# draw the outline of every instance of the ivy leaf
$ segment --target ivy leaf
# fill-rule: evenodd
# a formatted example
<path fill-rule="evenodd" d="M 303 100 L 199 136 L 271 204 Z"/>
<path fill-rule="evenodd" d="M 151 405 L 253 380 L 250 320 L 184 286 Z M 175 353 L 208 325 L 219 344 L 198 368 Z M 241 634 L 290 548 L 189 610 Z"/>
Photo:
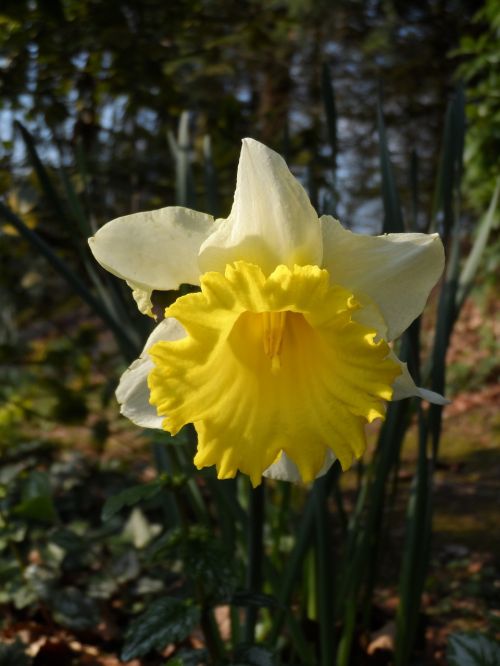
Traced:
<path fill-rule="evenodd" d="M 32 471 L 25 481 L 22 490 L 22 500 L 13 510 L 14 514 L 26 519 L 49 523 L 54 522 L 57 518 L 52 496 L 48 474 L 36 471 Z"/>
<path fill-rule="evenodd" d="M 200 649 L 195 650 L 181 650 L 176 656 L 169 659 L 163 666 L 199 666 L 200 663 L 206 663 L 207 657 L 206 650 Z"/>
<path fill-rule="evenodd" d="M 154 650 L 162 650 L 168 643 L 177 643 L 187 638 L 199 621 L 199 609 L 188 602 L 169 597 L 164 597 L 153 602 L 146 611 L 136 618 L 129 626 L 125 636 L 125 643 L 121 656 L 121 660 L 126 662 L 138 657 L 143 656 Z"/>
<path fill-rule="evenodd" d="M 66 627 L 77 630 L 91 629 L 99 623 L 100 618 L 98 608 L 94 600 L 87 597 L 79 590 L 73 587 L 69 587 L 55 591 L 49 601 L 53 612 L 54 618 L 57 622 Z"/>
<path fill-rule="evenodd" d="M 107 499 L 102 510 L 101 517 L 103 521 L 107 521 L 124 507 L 130 507 L 142 501 L 148 500 L 159 493 L 163 485 L 158 478 L 150 483 L 135 485 L 130 487 Z"/>
<path fill-rule="evenodd" d="M 6 644 L 0 643 L 0 666 L 29 666 L 32 664 L 32 660 L 25 652 L 25 646 L 18 638 L 14 643 Z"/>
<path fill-rule="evenodd" d="M 187 533 L 180 529 L 175 528 L 160 537 L 153 546 L 151 550 L 151 556 L 154 561 L 176 560 L 181 562 L 185 574 L 193 581 L 202 583 L 205 595 L 211 605 L 215 605 L 221 602 L 226 602 L 232 595 L 236 586 L 237 578 L 233 559 L 222 541 L 214 537 L 210 531 L 203 527 L 196 525 L 190 527 Z"/>
<path fill-rule="evenodd" d="M 161 474 L 158 478 L 150 482 L 132 486 L 107 499 L 102 510 L 101 517 L 102 521 L 107 521 L 123 508 L 133 506 L 142 501 L 148 500 L 154 497 L 163 489 L 176 489 L 181 487 L 187 482 L 187 477 L 183 474 L 177 474 L 171 475 L 165 474 Z"/>
<path fill-rule="evenodd" d="M 234 666 L 274 666 L 273 656 L 271 652 L 261 646 L 250 644 L 241 644 L 236 648 L 235 657 L 236 662 Z"/>
<path fill-rule="evenodd" d="M 500 645 L 492 640 L 479 633 L 457 633 L 450 636 L 448 644 L 447 655 L 449 666 L 497 666 L 500 662 Z"/>

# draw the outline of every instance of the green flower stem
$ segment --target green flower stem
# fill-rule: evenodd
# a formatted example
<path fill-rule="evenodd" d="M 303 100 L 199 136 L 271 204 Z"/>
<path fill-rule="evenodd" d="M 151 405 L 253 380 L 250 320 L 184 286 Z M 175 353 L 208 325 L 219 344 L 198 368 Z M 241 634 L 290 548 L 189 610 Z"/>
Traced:
<path fill-rule="evenodd" d="M 181 514 L 175 494 L 171 491 L 164 490 L 163 495 L 164 500 L 162 506 L 165 528 L 169 526 L 182 524 Z M 158 474 L 172 474 L 172 467 L 167 450 L 164 444 L 157 441 L 153 441 L 152 446 L 152 452 Z"/>
<path fill-rule="evenodd" d="M 225 661 L 225 651 L 223 642 L 221 638 L 217 623 L 212 610 L 207 603 L 203 601 L 203 593 L 201 593 L 202 603 L 200 623 L 205 640 L 206 647 L 211 659 L 211 664 L 214 666 L 218 666 Z"/>
<path fill-rule="evenodd" d="M 302 519 L 297 532 L 296 544 L 282 573 L 279 589 L 277 595 L 278 601 L 281 607 L 276 613 L 268 642 L 274 646 L 279 637 L 284 622 L 290 614 L 286 609 L 290 604 L 294 588 L 299 579 L 302 566 L 313 536 L 316 500 L 314 492 L 310 492 L 303 511 Z M 340 468 L 337 461 L 324 477 L 325 494 L 329 495 L 334 479 L 339 473 Z"/>
<path fill-rule="evenodd" d="M 371 470 L 358 499 L 358 504 L 349 528 L 348 540 L 341 569 L 343 574 L 338 580 L 338 590 L 336 594 L 336 618 L 342 622 L 342 635 L 339 641 L 337 656 L 337 666 L 347 666 L 350 662 L 351 646 L 355 631 L 357 602 L 364 583 L 371 586 L 376 569 L 380 543 L 380 526 L 384 513 L 387 479 L 398 458 L 403 437 L 407 427 L 410 404 L 409 400 L 402 400 L 390 404 L 379 438 L 376 455 Z M 364 600 L 371 598 L 371 591 L 369 596 L 365 593 Z"/>
<path fill-rule="evenodd" d="M 256 488 L 250 490 L 249 505 L 248 553 L 247 586 L 250 593 L 260 593 L 262 584 L 263 546 L 263 530 L 265 518 L 265 495 L 264 478 L 261 484 Z M 257 620 L 257 608 L 253 606 L 249 606 L 247 610 L 245 630 L 245 641 L 249 643 L 253 643 L 255 639 L 255 628 Z"/>
<path fill-rule="evenodd" d="M 283 534 L 285 534 L 287 518 L 289 516 L 290 510 L 291 492 L 292 486 L 289 482 L 279 481 L 279 488 L 281 499 L 279 508 L 272 534 L 271 560 L 275 566 L 279 566 L 281 558 L 281 553 L 280 551 L 281 545 L 280 541 Z"/>
<path fill-rule="evenodd" d="M 211 659 L 211 663 L 215 665 L 220 664 L 224 659 L 225 651 L 218 627 L 201 579 L 198 576 L 195 580 L 196 599 L 200 607 L 201 614 L 200 623 L 205 640 L 205 644 Z M 169 522 L 180 526 L 184 534 L 184 538 L 187 538 L 190 522 L 189 516 L 192 512 L 193 499 L 189 492 L 185 495 L 180 487 L 172 493 L 166 494 L 169 504 L 165 508 L 165 528 L 168 529 Z M 181 473 L 182 465 L 179 461 L 179 456 L 174 455 L 181 452 L 180 448 L 173 446 L 168 450 L 166 446 L 158 442 L 153 442 L 153 452 L 157 468 L 159 473 Z"/>
<path fill-rule="evenodd" d="M 298 532 L 295 546 L 286 565 L 281 577 L 280 586 L 277 595 L 280 607 L 275 616 L 269 639 L 270 644 L 274 645 L 278 639 L 284 622 L 287 616 L 287 608 L 290 602 L 294 587 L 300 574 L 301 568 L 309 546 L 313 530 L 314 508 L 314 504 L 310 495 L 306 504 L 300 526 Z"/>
<path fill-rule="evenodd" d="M 230 607 L 231 634 L 231 642 L 233 647 L 239 644 L 241 639 L 241 633 L 240 620 L 239 609 L 232 604 Z"/>
<path fill-rule="evenodd" d="M 419 411 L 419 437 L 417 469 L 413 481 L 407 511 L 407 533 L 403 556 L 399 588 L 400 601 L 396 617 L 396 644 L 394 662 L 397 666 L 405 666 L 409 663 L 415 639 L 422 594 L 424 588 L 429 559 L 429 553 L 432 525 L 432 476 L 433 470 L 427 455 L 428 427 L 421 405 Z"/>
<path fill-rule="evenodd" d="M 331 666 L 335 659 L 335 634 L 333 601 L 332 550 L 329 536 L 328 513 L 327 507 L 328 493 L 326 477 L 323 477 L 316 481 L 313 491 L 315 502 L 315 544 L 316 566 L 316 583 L 317 587 L 316 600 L 317 605 L 316 610 L 317 620 L 319 624 L 320 644 L 320 666 Z"/>

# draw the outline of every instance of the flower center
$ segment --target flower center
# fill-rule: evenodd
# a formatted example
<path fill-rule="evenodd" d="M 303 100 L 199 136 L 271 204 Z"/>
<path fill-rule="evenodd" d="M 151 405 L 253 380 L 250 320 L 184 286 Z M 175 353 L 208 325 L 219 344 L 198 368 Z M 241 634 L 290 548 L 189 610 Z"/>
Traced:
<path fill-rule="evenodd" d="M 287 311 L 282 311 L 278 312 L 265 312 L 261 314 L 263 333 L 264 352 L 271 360 L 271 369 L 274 374 L 278 372 L 281 367 L 280 355 L 287 316 Z"/>
<path fill-rule="evenodd" d="M 304 481 L 312 481 L 321 469 L 327 455 L 336 455 L 345 470 L 365 448 L 364 424 L 384 415 L 384 401 L 392 397 L 392 383 L 401 370 L 389 357 L 389 348 L 385 340 L 376 341 L 377 331 L 357 322 L 353 315 L 362 307 L 351 292 L 337 285 L 331 285 L 328 272 L 316 266 L 278 266 L 268 277 L 258 265 L 240 261 L 226 267 L 225 273 L 210 272 L 201 277 L 201 291 L 180 297 L 168 309 L 166 315 L 177 319 L 187 332 L 180 340 L 158 342 L 149 350 L 154 366 L 149 375 L 150 401 L 164 418 L 163 428 L 174 434 L 186 423 L 193 422 L 198 434 L 198 448 L 194 461 L 197 468 L 216 464 L 219 478 L 232 478 L 239 470 L 249 475 L 254 485 L 260 483 L 262 473 L 284 452 L 295 465 Z"/>

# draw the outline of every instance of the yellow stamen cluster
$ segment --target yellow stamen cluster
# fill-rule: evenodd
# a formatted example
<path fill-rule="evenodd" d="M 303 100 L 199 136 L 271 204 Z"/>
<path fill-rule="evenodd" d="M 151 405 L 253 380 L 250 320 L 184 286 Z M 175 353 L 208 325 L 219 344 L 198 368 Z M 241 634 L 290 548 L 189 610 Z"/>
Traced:
<path fill-rule="evenodd" d="M 281 348 L 286 321 L 287 312 L 264 312 L 261 316 L 263 327 L 263 341 L 265 354 L 271 359 L 271 367 L 273 372 L 278 372 L 281 366 L 280 359 Z"/>

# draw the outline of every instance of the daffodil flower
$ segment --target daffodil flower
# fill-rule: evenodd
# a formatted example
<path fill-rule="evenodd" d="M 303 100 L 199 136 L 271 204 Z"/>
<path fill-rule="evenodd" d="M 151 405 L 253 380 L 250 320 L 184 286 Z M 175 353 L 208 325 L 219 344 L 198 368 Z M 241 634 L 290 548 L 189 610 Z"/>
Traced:
<path fill-rule="evenodd" d="M 351 233 L 331 216 L 318 217 L 305 192 L 278 154 L 253 139 L 243 140 L 233 206 L 228 218 L 215 220 L 211 216 L 176 206 L 121 217 L 106 224 L 89 242 L 95 258 L 106 269 L 127 281 L 142 312 L 151 313 L 151 291 L 176 289 L 183 283 L 200 286 L 200 291 L 179 297 L 165 312 L 165 319 L 153 330 L 139 359 L 123 374 L 116 394 L 123 414 L 138 425 L 177 433 L 186 423 L 193 423 L 199 437 L 194 464 L 199 468 L 216 465 L 219 479 L 234 477 L 239 470 L 249 476 L 253 485 L 260 484 L 262 475 L 288 480 L 309 482 L 326 471 L 336 458 L 345 470 L 365 451 L 365 424 L 384 416 L 386 401 L 416 396 L 442 404 L 445 399 L 416 385 L 387 343 L 398 337 L 422 311 L 430 291 L 443 271 L 443 248 L 438 236 L 412 233 L 373 237 Z"/>

